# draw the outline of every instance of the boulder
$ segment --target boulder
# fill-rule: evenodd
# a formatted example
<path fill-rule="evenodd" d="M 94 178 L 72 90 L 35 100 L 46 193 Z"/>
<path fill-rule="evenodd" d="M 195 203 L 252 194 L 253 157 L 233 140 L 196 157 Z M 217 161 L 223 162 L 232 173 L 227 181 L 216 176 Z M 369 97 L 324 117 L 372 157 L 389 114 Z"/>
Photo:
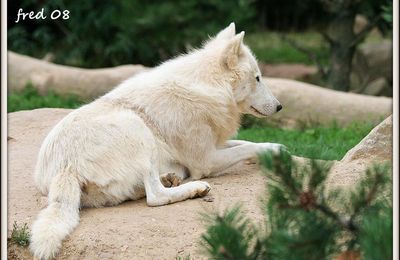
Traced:
<path fill-rule="evenodd" d="M 346 154 L 341 161 L 342 163 L 346 163 L 357 160 L 364 160 L 368 164 L 375 162 L 379 162 L 388 161 L 392 159 L 392 136 L 393 120 L 392 115 L 388 117 L 371 131 L 360 143 L 346 153 Z"/>
<path fill-rule="evenodd" d="M 341 161 L 335 163 L 331 170 L 328 180 L 329 183 L 332 183 L 332 187 L 351 186 L 361 179 L 364 175 L 366 169 L 370 167 L 374 164 L 390 163 L 392 159 L 392 137 L 393 119 L 391 115 L 377 126 L 358 144 L 355 147 L 348 151 Z"/>
<path fill-rule="evenodd" d="M 388 82 L 386 78 L 380 77 L 367 84 L 367 85 L 363 91 L 364 94 L 376 96 L 384 95 L 386 96 L 391 95 L 391 93 L 387 93 L 391 88 L 390 84 Z"/>
<path fill-rule="evenodd" d="M 388 96 L 392 96 L 393 89 L 392 86 L 392 77 L 393 71 L 392 62 L 393 50 L 392 41 L 387 39 L 382 41 L 369 43 L 363 45 L 357 49 L 353 59 L 353 67 L 351 79 L 352 90 L 359 93 L 383 95 Z M 381 78 L 385 79 L 387 83 L 378 91 L 371 91 L 371 84 L 377 84 L 372 82 Z"/>
<path fill-rule="evenodd" d="M 393 69 L 392 67 L 393 49 L 393 45 L 391 40 L 386 40 L 376 43 L 368 43 L 361 46 L 357 51 L 357 55 L 360 55 L 366 62 L 368 67 L 373 70 L 367 72 L 371 77 L 375 77 L 383 75 L 388 78 L 391 78 Z"/>
<path fill-rule="evenodd" d="M 361 32 L 369 23 L 368 19 L 365 16 L 361 15 L 356 15 L 353 30 L 355 34 L 357 34 Z"/>

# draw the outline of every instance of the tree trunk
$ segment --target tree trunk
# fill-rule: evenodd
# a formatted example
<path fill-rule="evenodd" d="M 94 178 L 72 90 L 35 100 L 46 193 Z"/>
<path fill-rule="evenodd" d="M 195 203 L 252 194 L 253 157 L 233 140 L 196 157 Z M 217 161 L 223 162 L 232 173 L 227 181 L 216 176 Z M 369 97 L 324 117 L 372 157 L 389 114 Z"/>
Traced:
<path fill-rule="evenodd" d="M 67 66 L 55 64 L 23 55 L 8 51 L 8 89 L 9 93 L 23 89 L 29 83 L 39 90 L 39 93 L 45 93 L 50 90 L 62 95 L 65 94 L 74 94 L 80 97 L 84 100 L 90 100 L 104 94 L 124 80 L 147 69 L 141 65 L 125 65 L 111 68 L 95 69 L 86 69 Z"/>
<path fill-rule="evenodd" d="M 350 89 L 350 77 L 352 66 L 352 61 L 355 50 L 354 43 L 356 36 L 353 30 L 356 13 L 352 9 L 347 9 L 336 13 L 334 18 L 328 25 L 327 35 L 330 40 L 330 60 L 329 69 L 327 77 L 327 82 L 328 86 L 336 90 L 347 91 Z"/>

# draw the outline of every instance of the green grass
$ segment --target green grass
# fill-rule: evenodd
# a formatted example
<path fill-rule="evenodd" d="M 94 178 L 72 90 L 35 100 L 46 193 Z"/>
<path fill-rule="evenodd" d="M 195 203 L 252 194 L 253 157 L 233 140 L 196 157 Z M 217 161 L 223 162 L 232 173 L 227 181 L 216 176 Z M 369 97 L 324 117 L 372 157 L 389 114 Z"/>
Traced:
<path fill-rule="evenodd" d="M 32 85 L 27 85 L 23 90 L 9 94 L 8 97 L 8 112 L 13 112 L 21 110 L 29 110 L 33 109 L 46 107 L 51 108 L 76 108 L 84 103 L 77 97 L 73 95 L 68 95 L 62 96 L 50 91 L 44 95 L 40 95 L 36 89 Z"/>
<path fill-rule="evenodd" d="M 10 237 L 11 242 L 12 242 L 18 245 L 25 247 L 29 245 L 30 235 L 29 229 L 27 224 L 25 222 L 23 226 L 18 226 L 16 222 L 14 222 L 13 225 L 13 229 L 11 233 L 11 239 Z"/>
<path fill-rule="evenodd" d="M 310 60 L 307 55 L 293 47 L 291 44 L 281 38 L 282 33 L 274 32 L 257 32 L 257 33 L 246 36 L 245 40 L 256 56 L 258 60 L 267 63 L 296 63 L 313 64 L 313 61 Z M 284 34 L 289 38 L 297 42 L 299 45 L 304 47 L 316 54 L 321 60 L 322 64 L 327 64 L 329 51 L 326 43 L 318 32 L 294 32 Z"/>
<path fill-rule="evenodd" d="M 274 127 L 268 128 L 252 128 L 240 130 L 236 139 L 245 140 L 256 142 L 267 142 L 280 143 L 286 145 L 291 153 L 298 156 L 318 159 L 331 160 L 340 160 L 344 156 L 346 152 L 360 142 L 372 129 L 374 125 L 367 123 L 355 123 L 346 127 L 339 127 L 334 125 L 331 127 L 317 127 L 307 128 L 303 130 L 296 130 L 282 129 Z"/>

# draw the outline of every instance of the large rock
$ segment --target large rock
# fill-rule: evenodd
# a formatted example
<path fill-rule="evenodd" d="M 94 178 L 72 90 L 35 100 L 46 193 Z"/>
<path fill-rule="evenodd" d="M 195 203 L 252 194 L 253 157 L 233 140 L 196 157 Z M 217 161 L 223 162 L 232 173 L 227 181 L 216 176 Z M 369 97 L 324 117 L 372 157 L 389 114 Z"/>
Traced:
<path fill-rule="evenodd" d="M 344 162 L 349 162 L 357 160 L 362 160 L 370 162 L 378 162 L 391 160 L 392 156 L 392 136 L 393 120 L 392 116 L 390 116 L 377 126 L 357 145 L 349 151 L 346 154 L 341 161 Z"/>
<path fill-rule="evenodd" d="M 274 94 L 283 105 L 283 110 L 267 119 L 282 126 L 289 127 L 295 127 L 299 125 L 312 124 L 331 125 L 334 120 L 340 125 L 346 125 L 356 121 L 368 121 L 377 124 L 392 113 L 392 99 L 385 97 L 376 97 L 351 93 L 347 93 L 324 88 L 313 85 L 292 80 L 273 78 L 265 78 L 264 80 Z"/>
<path fill-rule="evenodd" d="M 143 65 L 125 65 L 112 68 L 96 69 L 85 69 L 59 65 L 42 60 L 40 60 L 8 51 L 8 90 L 11 92 L 23 89 L 29 82 L 42 93 L 44 93 L 50 90 L 60 94 L 74 94 L 84 99 L 91 99 L 99 96 L 105 93 L 127 78 L 146 69 Z"/>
<path fill-rule="evenodd" d="M 246 168 L 240 168 L 240 173 L 206 179 L 211 185 L 212 189 L 205 199 L 201 198 L 159 207 L 148 207 L 144 200 L 127 202 L 115 207 L 81 209 L 81 219 L 78 226 L 63 244 L 62 250 L 58 259 L 174 259 L 178 256 L 184 258 L 190 254 L 191 258 L 200 259 L 205 257 L 199 253 L 200 236 L 205 230 L 205 225 L 201 219 L 200 213 L 211 212 L 215 210 L 222 210 L 237 203 L 241 203 L 247 215 L 259 222 L 263 222 L 263 215 L 260 208 L 259 199 L 264 192 L 265 186 L 265 180 L 262 174 L 250 166 Z M 9 133 L 8 133 L 8 237 L 15 221 L 20 225 L 26 223 L 30 226 L 40 210 L 44 205 L 45 200 L 35 188 L 32 175 L 41 143 L 49 131 L 57 122 L 71 111 L 66 109 L 36 109 L 38 110 L 17 112 L 8 114 Z M 31 259 L 30 253 L 26 250 L 11 244 L 7 252 L 17 259 Z"/>
<path fill-rule="evenodd" d="M 369 23 L 368 19 L 365 16 L 361 15 L 356 15 L 353 30 L 355 34 L 357 34 L 361 32 Z"/>
<path fill-rule="evenodd" d="M 390 116 L 377 126 L 357 145 L 346 153 L 346 154 L 340 162 L 335 163 L 331 170 L 331 172 L 328 181 L 333 184 L 332 187 L 347 186 L 352 185 L 358 181 L 364 176 L 365 170 L 375 164 L 390 163 L 392 159 L 392 129 L 393 127 L 392 116 Z"/>
<path fill-rule="evenodd" d="M 364 90 L 363 91 L 364 94 L 377 96 L 381 95 L 390 96 L 393 94 L 388 90 L 391 90 L 391 86 L 388 81 L 388 80 L 383 77 L 380 77 L 367 84 Z"/>
<path fill-rule="evenodd" d="M 382 40 L 384 41 L 367 43 L 358 48 L 353 59 L 353 67 L 351 79 L 352 90 L 359 93 L 378 95 L 392 96 L 393 89 L 392 84 L 393 84 L 392 79 L 393 69 L 392 64 L 393 50 L 392 41 L 388 40 Z M 377 83 L 373 83 L 378 79 L 384 79 L 386 80 L 385 84 L 381 84 L 383 87 L 377 91 L 376 86 L 372 86 Z M 371 92 L 371 88 L 375 88 L 374 91 Z"/>

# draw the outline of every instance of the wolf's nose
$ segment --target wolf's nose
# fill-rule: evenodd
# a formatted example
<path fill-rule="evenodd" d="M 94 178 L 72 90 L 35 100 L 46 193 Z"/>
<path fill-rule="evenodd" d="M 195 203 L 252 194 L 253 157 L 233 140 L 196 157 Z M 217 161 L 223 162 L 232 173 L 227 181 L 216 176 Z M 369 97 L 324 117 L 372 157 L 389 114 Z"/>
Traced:
<path fill-rule="evenodd" d="M 277 112 L 281 110 L 282 109 L 282 105 L 280 103 L 277 107 Z"/>

